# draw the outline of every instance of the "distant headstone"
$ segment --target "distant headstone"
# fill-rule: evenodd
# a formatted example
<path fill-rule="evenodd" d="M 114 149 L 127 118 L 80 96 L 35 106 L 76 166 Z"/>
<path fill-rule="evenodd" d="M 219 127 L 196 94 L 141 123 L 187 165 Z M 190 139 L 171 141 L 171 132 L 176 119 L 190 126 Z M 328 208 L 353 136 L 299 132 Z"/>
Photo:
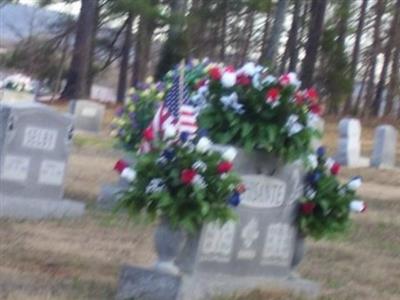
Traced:
<path fill-rule="evenodd" d="M 318 118 L 313 125 L 314 125 L 314 127 L 321 135 L 320 137 L 316 137 L 312 139 L 311 144 L 312 149 L 316 150 L 317 149 L 321 146 L 322 146 L 322 136 L 324 132 L 325 123 L 324 119 L 320 118 Z"/>
<path fill-rule="evenodd" d="M 342 119 L 339 123 L 339 136 L 338 147 L 336 157 L 336 161 L 341 164 L 346 166 L 353 167 L 365 167 L 369 165 L 369 159 L 361 156 L 361 125 L 359 119 L 353 119 L 348 118 Z"/>
<path fill-rule="evenodd" d="M 396 152 L 397 134 L 397 130 L 393 126 L 389 125 L 383 125 L 376 128 L 375 132 L 374 143 L 373 151 L 371 161 L 371 166 L 376 167 L 387 168 L 391 168 L 395 167 L 396 161 Z"/>
<path fill-rule="evenodd" d="M 84 213 L 84 205 L 80 203 L 63 199 L 64 178 L 65 174 L 73 130 L 72 118 L 66 115 L 62 115 L 43 105 L 34 103 L 12 104 L 0 104 L 0 111 L 7 112 L 1 114 L 0 139 L 0 151 L 1 155 L 0 168 L 0 217 L 30 218 L 35 219 L 50 217 L 77 216 Z"/>
<path fill-rule="evenodd" d="M 77 130 L 84 131 L 93 133 L 97 133 L 101 131 L 101 127 L 105 111 L 105 106 L 101 104 L 94 102 L 86 100 L 77 100 L 74 107 L 75 129 Z"/>

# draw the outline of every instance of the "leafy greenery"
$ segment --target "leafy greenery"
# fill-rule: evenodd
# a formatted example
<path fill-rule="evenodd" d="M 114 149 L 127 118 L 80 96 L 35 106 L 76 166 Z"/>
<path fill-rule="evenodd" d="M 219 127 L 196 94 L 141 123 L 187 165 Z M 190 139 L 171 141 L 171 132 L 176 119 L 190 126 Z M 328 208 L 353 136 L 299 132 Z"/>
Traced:
<path fill-rule="evenodd" d="M 259 149 L 274 153 L 284 161 L 292 161 L 308 154 L 312 138 L 318 135 L 317 131 L 308 125 L 309 111 L 309 102 L 304 99 L 304 103 L 295 100 L 296 88 L 292 85 L 283 86 L 276 80 L 265 83 L 258 89 L 251 84 L 247 85 L 236 84 L 230 88 L 225 88 L 219 80 L 210 79 L 208 101 L 209 105 L 203 110 L 200 116 L 200 125 L 209 130 L 211 138 L 216 142 L 224 144 L 233 144 L 244 148 L 248 151 Z M 242 104 L 245 112 L 240 114 L 224 105 L 221 100 L 222 97 L 231 95 L 237 93 L 238 103 Z M 270 89 L 278 89 L 280 94 L 279 99 L 276 106 L 266 103 L 266 95 Z M 302 130 L 294 134 L 290 134 L 290 127 L 287 122 L 292 115 L 298 118 L 297 122 L 302 126 Z"/>
<path fill-rule="evenodd" d="M 133 215 L 144 213 L 153 219 L 159 216 L 166 217 L 174 228 L 181 228 L 192 233 L 196 231 L 206 222 L 218 221 L 222 223 L 237 218 L 228 201 L 232 195 L 237 195 L 235 191 L 240 181 L 238 175 L 233 172 L 221 172 L 221 163 L 225 163 L 220 153 L 211 151 L 201 152 L 195 149 L 193 142 L 188 141 L 184 143 L 172 141 L 168 143 L 158 142 L 153 151 L 139 156 L 135 165 L 136 177 L 128 191 L 122 196 L 120 205 Z"/>
<path fill-rule="evenodd" d="M 311 170 L 307 177 L 308 185 L 306 188 L 305 196 L 300 200 L 301 204 L 299 218 L 299 224 L 301 229 L 304 234 L 318 240 L 325 237 L 330 238 L 337 237 L 346 232 L 350 224 L 350 205 L 356 195 L 355 189 L 349 188 L 349 184 L 341 184 L 336 176 L 329 171 L 327 166 L 330 163 L 322 156 L 318 156 L 318 166 Z"/>

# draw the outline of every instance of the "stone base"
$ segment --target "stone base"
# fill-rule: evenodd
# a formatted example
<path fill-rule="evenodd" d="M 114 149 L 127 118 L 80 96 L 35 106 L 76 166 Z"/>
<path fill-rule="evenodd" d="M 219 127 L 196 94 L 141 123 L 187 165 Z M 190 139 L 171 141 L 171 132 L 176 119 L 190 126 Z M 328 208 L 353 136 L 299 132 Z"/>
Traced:
<path fill-rule="evenodd" d="M 115 207 L 117 203 L 120 198 L 120 193 L 124 191 L 127 188 L 117 184 L 107 184 L 109 185 L 104 185 L 102 186 L 99 194 L 97 200 L 97 204 L 98 208 L 105 210 L 113 210 Z"/>
<path fill-rule="evenodd" d="M 48 219 L 57 219 L 67 217 L 81 217 L 85 211 L 85 204 L 80 202 L 64 199 L 61 200 L 57 199 L 30 199 L 0 194 L 0 218 L 9 218 L 33 220 Z"/>
<path fill-rule="evenodd" d="M 366 157 L 359 157 L 356 159 L 352 159 L 351 161 L 340 159 L 340 157 L 338 156 L 334 159 L 340 164 L 349 168 L 356 168 L 369 167 L 370 165 L 370 159 Z"/>
<path fill-rule="evenodd" d="M 180 277 L 164 273 L 154 270 L 150 270 L 137 267 L 123 266 L 119 278 L 116 300 L 129 300 L 133 299 L 148 300 L 177 300 L 179 289 L 181 281 Z"/>
<path fill-rule="evenodd" d="M 183 282 L 183 287 L 180 294 L 179 300 L 196 300 L 211 299 L 217 296 L 225 296 L 242 295 L 255 289 L 268 290 L 279 290 L 288 291 L 296 295 L 304 296 L 308 299 L 313 299 L 317 298 L 320 292 L 320 286 L 318 283 L 295 276 L 288 278 L 270 277 L 272 278 L 250 277 L 235 277 L 227 275 L 215 274 L 206 273 L 208 274 L 197 274 L 191 278 L 186 278 Z"/>

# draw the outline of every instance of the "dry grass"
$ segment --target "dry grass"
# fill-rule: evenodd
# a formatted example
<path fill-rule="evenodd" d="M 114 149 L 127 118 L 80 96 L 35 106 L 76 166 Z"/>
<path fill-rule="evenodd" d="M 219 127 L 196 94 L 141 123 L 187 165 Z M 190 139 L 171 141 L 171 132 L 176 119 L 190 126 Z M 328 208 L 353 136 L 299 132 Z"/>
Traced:
<path fill-rule="evenodd" d="M 152 226 L 130 222 L 123 216 L 97 212 L 89 206 L 88 214 L 82 219 L 72 220 L 29 222 L 20 222 L 9 220 L 0 220 L 0 299 L 11 300 L 53 300 L 114 299 L 119 269 L 123 263 L 149 266 L 154 258 L 152 247 Z M 344 169 L 342 177 L 346 177 L 361 173 L 366 179 L 367 183 L 362 187 L 360 194 L 369 204 L 369 213 L 354 216 L 354 225 L 348 235 L 339 240 L 331 241 L 308 242 L 308 251 L 298 271 L 305 277 L 321 282 L 322 286 L 321 300 L 333 299 L 348 300 L 400 299 L 400 217 L 400 174 L 398 170 L 383 171 L 366 168 L 364 169 Z M 82 200 L 89 204 L 93 204 L 102 183 L 112 181 L 117 179 L 111 170 L 116 159 L 120 158 L 121 152 L 110 149 L 111 141 L 106 136 L 107 128 L 105 127 L 99 138 L 81 136 L 74 140 L 76 144 L 70 159 L 65 193 L 68 197 Z M 241 300 L 269 300 L 300 299 L 287 293 L 279 291 L 265 291 L 261 288 L 246 295 L 223 298 Z M 335 124 L 328 123 L 325 139 L 332 153 L 336 142 Z M 373 128 L 365 126 L 363 136 L 363 149 L 367 154 L 371 152 Z M 106 119 L 110 120 L 112 114 L 108 112 Z M 400 162 L 400 152 L 398 152 L 398 162 Z"/>

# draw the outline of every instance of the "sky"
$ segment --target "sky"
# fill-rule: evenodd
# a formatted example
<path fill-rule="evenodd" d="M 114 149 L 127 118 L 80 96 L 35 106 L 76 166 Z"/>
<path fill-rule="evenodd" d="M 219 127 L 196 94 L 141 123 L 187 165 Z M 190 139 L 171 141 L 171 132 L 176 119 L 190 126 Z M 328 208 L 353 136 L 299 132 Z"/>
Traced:
<path fill-rule="evenodd" d="M 76 15 L 79 13 L 80 5 L 80 1 L 75 2 L 77 3 L 67 4 L 56 4 L 48 6 L 48 9 L 54 10 L 66 13 L 71 13 Z M 22 4 L 33 5 L 37 3 L 39 1 L 35 0 L 20 0 L 21 5 Z"/>

